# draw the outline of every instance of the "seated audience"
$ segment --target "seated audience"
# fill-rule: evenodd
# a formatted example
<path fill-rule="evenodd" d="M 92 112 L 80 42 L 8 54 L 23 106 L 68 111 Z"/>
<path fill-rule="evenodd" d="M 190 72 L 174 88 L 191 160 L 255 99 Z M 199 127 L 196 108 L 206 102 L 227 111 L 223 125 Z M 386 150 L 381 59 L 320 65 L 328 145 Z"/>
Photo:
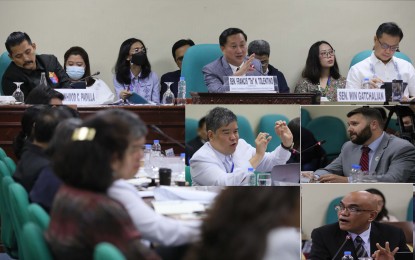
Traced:
<path fill-rule="evenodd" d="M 72 137 L 72 141 L 64 145 L 59 152 L 54 154 L 53 163 L 53 170 L 64 183 L 57 193 L 52 207 L 50 224 L 44 234 L 47 242 L 55 258 L 60 259 L 93 259 L 94 247 L 101 242 L 109 242 L 118 248 L 124 255 L 126 259 L 160 259 L 154 252 L 146 248 L 141 244 L 139 231 L 135 228 L 130 216 L 123 205 L 107 196 L 106 193 L 113 182 L 113 172 L 129 171 L 139 164 L 139 156 L 142 152 L 142 147 L 136 141 L 131 142 L 132 133 L 129 125 L 115 117 L 94 116 L 84 122 L 83 127 L 75 129 Z"/>
<path fill-rule="evenodd" d="M 38 204 L 44 208 L 46 212 L 50 212 L 52 206 L 53 200 L 56 194 L 62 183 L 62 181 L 55 175 L 49 161 L 49 164 L 41 170 L 38 178 L 37 178 L 29 195 L 30 201 Z M 82 124 L 82 120 L 75 118 L 69 118 L 64 120 L 58 124 L 55 130 L 52 138 L 45 150 L 45 154 L 51 159 L 55 153 L 59 151 L 64 145 L 70 141 L 74 130 Z"/>
<path fill-rule="evenodd" d="M 156 73 L 151 70 L 151 66 L 147 56 L 147 49 L 142 41 L 134 38 L 131 38 L 124 41 L 121 45 L 115 67 L 115 73 L 113 81 L 117 98 L 125 100 L 131 96 L 133 92 L 139 95 L 146 100 L 150 102 L 159 103 L 160 99 L 160 88 L 159 79 Z"/>
<path fill-rule="evenodd" d="M 403 82 L 408 84 L 404 92 L 405 98 L 409 98 L 411 96 L 415 96 L 415 70 L 412 64 L 405 60 L 400 58 L 394 57 L 395 52 L 399 50 L 399 45 L 403 37 L 403 33 L 400 27 L 396 23 L 390 22 L 386 22 L 379 26 L 373 39 L 374 43 L 373 51 L 371 56 L 356 64 L 350 68 L 347 78 L 347 83 L 346 88 L 358 89 L 362 88 L 362 83 L 365 78 L 370 79 L 370 88 L 378 88 L 386 82 L 392 82 L 392 80 L 403 80 Z"/>
<path fill-rule="evenodd" d="M 26 99 L 25 103 L 28 104 L 35 104 L 56 105 L 62 105 L 62 101 L 64 100 L 64 95 L 61 93 L 51 88 L 45 88 L 41 86 L 37 86 L 31 91 Z"/>
<path fill-rule="evenodd" d="M 263 189 L 252 187 L 245 188 L 239 187 L 229 187 L 220 193 L 209 211 L 205 220 L 202 225 L 202 240 L 194 245 L 186 260 L 246 259 L 252 260 L 291 259 L 300 259 L 301 253 L 300 249 L 301 241 L 299 229 L 300 223 L 300 202 L 299 187 L 271 187 Z"/>
<path fill-rule="evenodd" d="M 172 54 L 175 62 L 179 68 L 180 69 L 172 72 L 165 73 L 161 78 L 160 83 L 161 81 L 160 102 L 162 101 L 163 94 L 167 91 L 167 87 L 166 82 L 173 82 L 170 87 L 170 89 L 173 93 L 176 98 L 177 98 L 178 88 L 178 83 L 180 79 L 181 73 L 182 63 L 185 53 L 189 47 L 194 46 L 194 42 L 190 39 L 181 39 L 174 44 L 172 48 Z"/>
<path fill-rule="evenodd" d="M 375 219 L 375 221 L 388 222 L 398 222 L 399 220 L 394 216 L 389 214 L 389 212 L 386 208 L 386 200 L 384 194 L 379 190 L 374 188 L 366 189 L 366 191 L 374 195 L 375 200 L 376 198 L 378 208 L 377 209 L 378 214 L 377 215 Z"/>
<path fill-rule="evenodd" d="M 207 140 L 206 122 L 206 118 L 202 117 L 199 121 L 198 123 L 197 136 L 186 144 L 186 165 L 189 165 L 189 161 L 192 157 L 194 153 L 202 147 Z"/>
<path fill-rule="evenodd" d="M 295 87 L 295 93 L 302 93 L 321 92 L 322 97 L 326 97 L 329 101 L 337 101 L 337 88 L 345 88 L 346 83 L 346 79 L 340 75 L 334 49 L 327 41 L 318 41 L 310 47 L 305 67 L 302 73 L 302 77 Z"/>
<path fill-rule="evenodd" d="M 54 88 L 69 88 L 69 78 L 55 56 L 46 54 L 38 55 L 36 53 L 36 44 L 32 42 L 29 36 L 23 32 L 13 32 L 8 37 L 5 43 L 6 48 L 12 61 L 3 75 L 2 82 L 3 91 L 5 95 L 11 95 L 16 89 L 14 82 L 23 82 L 21 89 L 26 99 L 32 89 L 34 89 L 39 84 L 42 72 L 45 72 L 48 86 Z"/>
<path fill-rule="evenodd" d="M 58 107 L 50 107 L 39 112 L 39 113 L 34 122 L 33 129 L 33 142 L 26 142 L 21 158 L 17 165 L 16 170 L 13 176 L 14 180 L 22 185 L 29 194 L 43 168 L 47 167 L 49 164 L 49 159 L 44 152 L 44 151 L 52 137 L 55 129 L 59 122 L 67 118 L 73 117 L 73 114 L 68 110 L 72 109 L 63 105 Z"/>
<path fill-rule="evenodd" d="M 348 120 L 348 132 L 350 136 L 350 140 L 343 145 L 341 152 L 338 158 L 322 169 L 316 171 L 315 174 L 320 176 L 318 180 L 323 183 L 332 182 L 341 182 L 346 183 L 351 181 L 350 176 L 350 172 L 352 164 L 360 164 L 362 171 L 367 171 L 376 177 L 377 181 L 382 182 L 415 182 L 415 148 L 410 142 L 384 132 L 384 121 L 378 109 L 366 107 L 361 107 L 353 110 L 347 114 Z"/>
<path fill-rule="evenodd" d="M 205 66 L 202 71 L 204 75 L 205 83 L 209 92 L 224 92 L 229 91 L 229 84 L 224 83 L 224 76 L 262 76 L 262 70 L 260 61 L 256 60 L 254 53 L 247 58 L 247 36 L 241 29 L 235 28 L 229 28 L 223 31 L 219 37 L 219 42 L 223 55 L 219 58 Z"/>
<path fill-rule="evenodd" d="M 75 83 L 83 81 L 86 83 L 86 87 L 90 90 L 93 90 L 96 96 L 96 100 L 98 101 L 98 104 L 109 104 L 114 102 L 114 94 L 104 81 L 100 79 L 91 76 L 91 71 L 90 66 L 89 57 L 86 51 L 82 47 L 75 46 L 68 49 L 64 55 L 64 68 L 70 79 L 71 83 Z"/>
<path fill-rule="evenodd" d="M 249 44 L 248 49 L 248 56 L 254 54 L 256 59 L 260 61 L 262 65 L 262 71 L 263 75 L 272 76 L 277 76 L 279 93 L 289 93 L 290 91 L 283 73 L 281 72 L 270 64 L 269 65 L 270 50 L 270 46 L 268 42 L 264 40 L 254 40 Z"/>
<path fill-rule="evenodd" d="M 373 257 L 378 256 L 382 247 L 390 247 L 388 255 L 392 257 L 387 259 L 393 259 L 393 255 L 399 250 L 401 252 L 409 252 L 406 242 L 405 236 L 402 230 L 393 226 L 385 224 L 375 221 L 377 214 L 377 201 L 373 195 L 366 191 L 357 191 L 347 194 L 335 208 L 338 216 L 338 222 L 320 227 L 313 230 L 311 235 L 312 245 L 309 259 L 320 259 L 324 260 L 329 259 L 341 260 L 344 251 L 351 251 L 353 258 L 358 260 L 358 257 Z"/>
<path fill-rule="evenodd" d="M 190 160 L 191 173 L 193 185 L 212 186 L 245 185 L 248 181 L 247 174 L 249 168 L 253 168 L 260 172 L 267 172 L 271 171 L 274 165 L 285 164 L 290 157 L 293 144 L 293 137 L 291 132 L 284 121 L 277 121 L 274 128 L 276 133 L 281 139 L 281 145 L 276 148 L 273 152 L 266 152 L 268 144 L 272 137 L 267 133 L 260 132 L 255 141 L 256 146 L 255 148 L 250 145 L 243 139 L 239 139 L 237 117 L 233 112 L 226 108 L 220 107 L 216 107 L 209 112 L 206 117 L 206 127 L 208 140 L 193 156 Z"/>

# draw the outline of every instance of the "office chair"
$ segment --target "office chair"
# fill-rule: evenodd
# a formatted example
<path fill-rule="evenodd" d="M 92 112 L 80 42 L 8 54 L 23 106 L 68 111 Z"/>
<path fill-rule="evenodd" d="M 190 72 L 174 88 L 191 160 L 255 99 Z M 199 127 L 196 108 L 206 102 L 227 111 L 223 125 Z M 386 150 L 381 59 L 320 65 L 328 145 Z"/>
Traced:
<path fill-rule="evenodd" d="M 48 214 L 39 204 L 35 203 L 31 203 L 28 207 L 28 212 L 29 220 L 33 223 L 37 225 L 42 231 L 46 230 L 50 222 L 50 217 Z"/>
<path fill-rule="evenodd" d="M 35 224 L 31 222 L 27 222 L 24 226 L 22 230 L 22 235 L 24 243 L 24 247 L 21 248 L 25 260 L 36 260 L 40 259 L 45 260 L 53 260 L 53 257 L 49 248 L 43 236 L 42 230 Z"/>
<path fill-rule="evenodd" d="M 0 196 L 0 204 L 2 205 L 1 218 L 1 240 L 6 252 L 11 258 L 15 259 L 19 257 L 18 251 L 17 240 L 15 232 L 12 223 L 12 219 L 13 217 L 10 209 L 9 194 L 9 187 L 14 181 L 11 176 L 1 177 Z"/>
<path fill-rule="evenodd" d="M 414 221 L 413 218 L 413 197 L 412 197 L 409 202 L 407 212 L 407 217 L 406 221 Z"/>
<path fill-rule="evenodd" d="M 198 44 L 189 48 L 186 52 L 184 57 L 182 66 L 181 75 L 185 77 L 186 85 L 186 97 L 190 97 L 190 92 L 208 92 L 207 87 L 204 81 L 204 76 L 202 72 L 203 67 L 221 56 L 222 56 L 222 52 L 218 44 Z"/>
<path fill-rule="evenodd" d="M 341 196 L 334 199 L 329 203 L 326 214 L 325 223 L 325 224 L 329 224 L 334 223 L 338 221 L 337 213 L 335 210 L 335 206 L 337 206 L 340 202 L 343 197 L 344 196 Z"/>
<path fill-rule="evenodd" d="M 94 260 L 124 260 L 126 259 L 123 254 L 119 251 L 120 250 L 110 243 L 104 242 L 102 242 L 95 246 L 94 255 Z"/>
<path fill-rule="evenodd" d="M 198 123 L 197 119 L 187 118 L 185 120 L 185 141 L 186 143 L 197 137 Z"/>
<path fill-rule="evenodd" d="M 7 50 L 0 55 L 0 95 L 4 95 L 2 84 L 2 79 L 3 75 L 11 62 L 11 60 L 9 56 Z"/>
<path fill-rule="evenodd" d="M 357 63 L 367 58 L 371 55 L 373 51 L 371 50 L 364 50 L 364 51 L 357 53 L 352 59 L 349 68 L 350 68 Z M 405 60 L 411 63 L 412 63 L 411 59 L 405 54 L 401 52 L 395 52 L 394 56 Z"/>
<path fill-rule="evenodd" d="M 265 132 L 269 133 L 272 138 L 267 147 L 267 152 L 272 152 L 281 142 L 281 140 L 277 134 L 276 134 L 274 129 L 276 121 L 281 120 L 285 121 L 288 125 L 289 120 L 286 116 L 277 114 L 269 114 L 261 117 L 260 120 L 258 127 L 258 133 L 261 132 Z"/>
<path fill-rule="evenodd" d="M 256 147 L 255 145 L 255 141 L 256 135 L 255 137 L 250 123 L 247 118 L 241 115 L 237 115 L 238 130 L 239 134 L 239 138 L 240 138 L 244 139 L 247 143 L 254 147 Z"/>
<path fill-rule="evenodd" d="M 301 108 L 301 114 L 300 118 L 301 122 L 301 126 L 304 127 L 311 121 L 311 116 L 308 110 L 304 109 L 306 108 Z"/>

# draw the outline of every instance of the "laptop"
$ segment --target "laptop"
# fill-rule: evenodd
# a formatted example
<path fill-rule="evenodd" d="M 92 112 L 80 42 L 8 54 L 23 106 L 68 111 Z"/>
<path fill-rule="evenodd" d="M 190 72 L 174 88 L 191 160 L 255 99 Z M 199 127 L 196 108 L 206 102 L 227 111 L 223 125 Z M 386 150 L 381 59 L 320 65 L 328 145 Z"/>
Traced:
<path fill-rule="evenodd" d="M 395 257 L 395 260 L 411 260 L 415 259 L 413 257 L 413 253 L 411 252 L 397 252 L 394 257 Z"/>
<path fill-rule="evenodd" d="M 272 187 L 273 186 L 290 185 L 295 184 L 299 184 L 300 180 L 300 177 L 301 167 L 300 163 L 290 163 L 292 164 L 276 165 L 274 166 L 271 172 Z"/>

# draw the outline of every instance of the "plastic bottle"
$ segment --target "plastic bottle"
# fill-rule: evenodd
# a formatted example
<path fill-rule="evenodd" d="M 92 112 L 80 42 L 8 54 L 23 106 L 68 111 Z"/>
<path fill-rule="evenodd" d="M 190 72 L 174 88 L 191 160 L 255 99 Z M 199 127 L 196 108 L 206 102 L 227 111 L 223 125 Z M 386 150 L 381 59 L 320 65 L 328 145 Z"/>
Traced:
<path fill-rule="evenodd" d="M 144 155 L 144 171 L 149 174 L 153 173 L 152 172 L 151 158 L 152 146 L 151 144 L 145 144 Z"/>
<path fill-rule="evenodd" d="M 369 89 L 370 87 L 369 78 L 364 78 L 363 82 L 362 83 L 362 89 Z"/>
<path fill-rule="evenodd" d="M 177 105 L 185 105 L 186 103 L 186 84 L 185 77 L 181 76 L 180 79 L 180 81 L 178 83 L 178 88 L 177 101 Z"/>
<path fill-rule="evenodd" d="M 45 72 L 42 72 L 41 74 L 41 78 L 38 86 L 43 88 L 47 88 L 48 86 L 46 79 Z"/>
<path fill-rule="evenodd" d="M 351 251 L 345 251 L 344 253 L 344 257 L 343 255 L 342 260 L 352 260 L 354 259 L 352 255 L 351 256 Z"/>
<path fill-rule="evenodd" d="M 151 156 L 154 157 L 161 156 L 161 146 L 159 142 L 159 140 L 154 140 L 154 142 L 152 146 L 152 151 Z"/>
<path fill-rule="evenodd" d="M 248 168 L 248 186 L 257 186 L 256 183 L 257 185 L 256 181 L 256 177 L 254 173 L 254 169 L 252 168 Z"/>
<path fill-rule="evenodd" d="M 356 164 L 353 164 L 350 172 L 351 180 L 352 183 L 356 183 L 359 182 L 360 178 L 361 168 L 361 166 Z"/>

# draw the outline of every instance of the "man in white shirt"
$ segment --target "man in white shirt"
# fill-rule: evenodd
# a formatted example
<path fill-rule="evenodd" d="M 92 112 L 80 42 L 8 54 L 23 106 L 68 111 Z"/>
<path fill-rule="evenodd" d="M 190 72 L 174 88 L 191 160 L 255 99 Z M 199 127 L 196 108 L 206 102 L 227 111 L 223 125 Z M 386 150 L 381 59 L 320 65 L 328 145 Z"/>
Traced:
<path fill-rule="evenodd" d="M 293 137 L 291 132 L 284 121 L 277 121 L 275 124 L 275 132 L 281 139 L 282 143 L 272 153 L 265 152 L 268 144 L 272 137 L 267 133 L 259 133 L 255 141 L 256 148 L 252 147 L 244 139 L 239 139 L 237 119 L 236 115 L 228 109 L 221 107 L 216 107 L 210 111 L 206 117 L 206 128 L 208 135 L 208 140 L 193 156 L 190 161 L 191 173 L 193 185 L 216 186 L 224 186 L 243 185 L 247 184 L 248 180 L 247 176 L 248 168 L 253 168 L 258 171 L 265 172 L 271 171 L 274 165 L 285 164 L 290 157 L 293 144 Z"/>
<path fill-rule="evenodd" d="M 380 24 L 374 37 L 374 50 L 370 57 L 367 58 L 351 67 L 348 74 L 346 88 L 355 89 L 361 88 L 363 80 L 367 77 L 370 81 L 370 88 L 378 88 L 385 82 L 392 82 L 392 80 L 401 80 L 408 85 L 407 86 L 404 92 L 405 100 L 411 96 L 415 96 L 415 70 L 412 64 L 402 59 L 393 56 L 397 50 L 399 52 L 399 44 L 403 37 L 403 32 L 398 26 L 398 25 L 392 22 Z"/>

